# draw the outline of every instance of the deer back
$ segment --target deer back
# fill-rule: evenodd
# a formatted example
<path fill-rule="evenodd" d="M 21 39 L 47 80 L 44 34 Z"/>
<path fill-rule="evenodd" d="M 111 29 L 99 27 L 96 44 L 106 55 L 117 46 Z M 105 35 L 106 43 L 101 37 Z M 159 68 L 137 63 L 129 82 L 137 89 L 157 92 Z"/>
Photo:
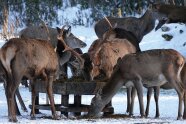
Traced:
<path fill-rule="evenodd" d="M 49 41 L 53 46 L 55 48 L 57 47 L 58 41 L 57 37 L 58 33 L 57 29 L 49 27 L 39 26 L 31 26 L 26 28 L 21 31 L 20 32 L 19 34 L 21 38 L 29 38 L 38 39 L 49 40 Z M 79 39 L 71 33 L 71 27 L 68 27 L 68 29 L 64 29 L 64 37 L 63 35 L 64 40 L 69 47 L 74 48 L 82 48 L 86 47 L 86 43 L 85 43 Z M 48 32 L 47 30 L 48 28 Z"/>
<path fill-rule="evenodd" d="M 56 53 L 53 48 L 51 44 L 43 40 L 30 39 L 24 38 L 14 38 L 12 39 L 11 39 L 2 46 L 1 51 L 1 61 L 7 72 L 11 74 L 15 74 L 20 77 L 18 78 L 25 76 L 29 78 L 36 77 L 42 75 L 42 71 L 46 71 L 47 74 L 52 74 L 55 76 L 57 76 L 58 64 L 58 58 Z"/>

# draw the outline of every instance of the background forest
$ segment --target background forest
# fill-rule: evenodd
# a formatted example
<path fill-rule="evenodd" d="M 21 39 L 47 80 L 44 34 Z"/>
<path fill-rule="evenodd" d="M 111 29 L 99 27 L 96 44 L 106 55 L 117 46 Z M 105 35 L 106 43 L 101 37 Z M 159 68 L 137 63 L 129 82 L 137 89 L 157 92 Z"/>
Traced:
<path fill-rule="evenodd" d="M 12 34 L 20 27 L 32 25 L 40 25 L 42 20 L 50 26 L 53 26 L 54 24 L 61 25 L 67 23 L 74 26 L 78 25 L 89 26 L 93 25 L 94 22 L 98 20 L 104 16 L 123 17 L 130 16 L 134 16 L 141 15 L 147 8 L 150 2 L 148 1 L 153 1 L 157 2 L 157 0 L 103 0 L 0 0 L 0 16 L 0 30 L 3 35 Z M 70 20 L 67 18 L 62 14 L 60 16 L 58 15 L 58 11 L 62 11 L 62 13 L 68 8 L 72 8 L 73 7 L 77 7 L 78 9 L 76 12 L 76 17 L 74 17 Z M 186 0 L 158 0 L 159 1 L 164 2 L 167 4 L 173 4 L 182 6 L 186 5 Z M 71 14 L 69 11 L 69 15 Z"/>

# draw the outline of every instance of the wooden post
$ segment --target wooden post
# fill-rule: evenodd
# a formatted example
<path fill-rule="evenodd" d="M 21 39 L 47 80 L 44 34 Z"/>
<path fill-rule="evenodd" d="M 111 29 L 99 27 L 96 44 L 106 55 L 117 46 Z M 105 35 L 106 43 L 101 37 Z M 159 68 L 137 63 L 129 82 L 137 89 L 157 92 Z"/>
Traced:
<path fill-rule="evenodd" d="M 60 95 L 62 96 L 61 101 L 61 105 L 64 107 L 68 107 L 69 105 L 69 95 Z M 68 112 L 61 112 L 61 114 L 64 114 L 67 118 L 68 116 Z"/>
<path fill-rule="evenodd" d="M 74 95 L 74 106 L 76 107 L 80 107 L 81 105 L 81 97 L 82 99 L 81 95 Z M 80 116 L 81 114 L 81 112 L 75 112 L 75 114 L 74 112 L 75 116 Z"/>

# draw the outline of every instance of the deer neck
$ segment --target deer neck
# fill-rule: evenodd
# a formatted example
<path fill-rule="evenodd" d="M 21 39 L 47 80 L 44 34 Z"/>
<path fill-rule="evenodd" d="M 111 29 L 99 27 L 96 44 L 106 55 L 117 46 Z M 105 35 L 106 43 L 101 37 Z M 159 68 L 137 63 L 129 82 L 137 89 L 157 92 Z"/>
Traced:
<path fill-rule="evenodd" d="M 143 36 L 147 34 L 154 29 L 155 25 L 155 20 L 156 20 L 153 16 L 153 12 L 149 10 L 147 10 L 144 15 L 140 18 L 140 24 L 142 28 L 141 27 L 142 31 L 142 34 Z"/>

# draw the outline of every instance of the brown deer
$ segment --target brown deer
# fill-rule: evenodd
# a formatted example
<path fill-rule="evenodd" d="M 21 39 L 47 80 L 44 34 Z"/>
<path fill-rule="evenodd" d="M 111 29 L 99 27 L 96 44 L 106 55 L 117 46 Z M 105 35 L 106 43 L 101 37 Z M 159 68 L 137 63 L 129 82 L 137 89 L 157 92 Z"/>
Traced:
<path fill-rule="evenodd" d="M 165 15 L 166 18 L 161 19 L 155 29 L 156 30 L 157 30 L 163 26 L 161 25 L 164 25 L 166 23 L 177 23 L 179 22 L 186 23 L 186 7 L 184 6 L 168 5 L 160 3 L 156 3 L 152 5 L 154 6 L 153 7 L 154 11 L 156 11 L 161 14 Z"/>
<path fill-rule="evenodd" d="M 97 77 L 100 73 L 100 72 L 104 73 L 106 75 L 106 79 L 110 78 L 111 74 L 113 70 L 113 68 L 117 62 L 117 59 L 124 56 L 125 55 L 130 53 L 134 53 L 136 52 L 136 48 L 135 47 L 131 42 L 126 39 L 112 38 L 108 37 L 108 39 L 104 39 L 107 41 L 103 41 L 103 42 L 96 51 L 93 56 L 90 56 L 90 58 L 92 61 L 92 69 L 90 73 L 92 81 L 96 75 Z"/>
<path fill-rule="evenodd" d="M 52 113 L 54 119 L 58 119 L 58 117 L 55 110 L 53 94 L 52 88 L 53 80 L 55 80 L 58 75 L 59 62 L 58 57 L 52 45 L 44 40 L 35 39 L 21 38 L 13 38 L 4 44 L 0 50 L 0 59 L 2 64 L 5 69 L 7 78 L 6 85 L 7 83 L 6 89 L 8 108 L 8 113 L 9 121 L 16 122 L 17 120 L 15 110 L 15 103 L 14 96 L 15 92 L 18 87 L 20 82 L 23 77 L 24 76 L 31 80 L 32 98 L 32 105 L 31 117 L 34 118 L 35 116 L 35 110 L 34 112 L 35 104 L 35 97 L 36 99 L 34 84 L 36 79 L 40 78 L 46 82 L 46 90 L 50 101 Z M 64 50 L 70 50 L 75 55 L 80 56 L 70 48 L 66 45 L 63 39 L 63 30 L 64 28 L 61 29 L 59 33 L 60 33 L 57 38 L 59 39 L 59 42 L 63 42 L 64 46 L 66 49 Z M 83 65 L 83 61 L 81 61 L 81 68 Z"/>
<path fill-rule="evenodd" d="M 109 22 L 110 20 L 111 25 L 116 25 L 116 28 L 119 28 L 124 29 L 133 33 L 138 40 L 138 44 L 142 40 L 143 36 L 147 34 L 154 29 L 155 25 L 155 20 L 163 17 L 163 15 L 161 15 L 156 12 L 149 9 L 150 10 L 147 10 L 143 16 L 139 18 L 133 17 L 118 18 L 108 17 Z M 98 37 L 98 38 L 102 38 L 104 33 L 109 29 L 109 26 L 105 19 L 100 19 L 95 25 L 95 32 Z"/>
<path fill-rule="evenodd" d="M 143 96 L 143 85 L 150 86 L 148 87 L 156 86 L 160 86 L 168 82 L 172 85 L 177 92 L 179 97 L 178 118 L 179 120 L 182 116 L 182 106 L 183 96 L 185 91 L 185 87 L 183 85 L 180 80 L 180 73 L 182 68 L 183 68 L 185 61 L 184 57 L 179 53 L 176 51 L 172 49 L 158 49 L 154 50 L 150 50 L 139 53 L 125 55 L 122 59 L 119 59 L 115 67 L 111 77 L 108 82 L 98 94 L 92 99 L 91 106 L 88 113 L 88 116 L 93 117 L 97 117 L 101 116 L 99 115 L 101 111 L 104 107 L 112 98 L 123 85 L 128 86 L 134 86 L 137 90 L 138 97 L 140 106 L 140 113 L 142 117 L 146 114 L 144 113 Z"/>
<path fill-rule="evenodd" d="M 118 28 L 114 28 L 110 22 L 106 17 L 105 19 L 109 25 L 109 30 L 104 33 L 103 38 L 100 38 L 94 41 L 91 45 L 88 51 L 88 59 L 89 64 L 88 65 L 92 67 L 88 67 L 86 64 L 84 68 L 89 68 L 89 71 L 91 79 L 92 80 L 97 76 L 101 73 L 106 75 L 106 79 L 110 78 L 110 76 L 113 70 L 113 68 L 116 63 L 118 58 L 123 56 L 129 53 L 133 53 L 137 51 L 141 51 L 139 45 L 138 40 L 133 33 L 130 32 L 123 29 Z M 85 63 L 86 61 L 87 59 L 85 59 Z M 86 72 L 88 72 L 87 69 Z"/>
<path fill-rule="evenodd" d="M 71 61 L 69 60 L 73 60 L 74 59 L 69 59 L 73 57 L 69 51 L 64 52 L 64 47 L 62 43 L 60 41 L 59 43 L 57 38 L 58 32 L 58 27 L 57 29 L 49 27 L 45 26 L 47 25 L 42 25 L 40 26 L 30 26 L 20 31 L 19 36 L 22 38 L 27 38 L 40 39 L 47 40 L 51 43 L 54 48 L 58 48 L 56 50 L 58 54 L 63 61 L 60 62 L 60 72 L 62 76 L 62 77 L 67 78 L 67 63 Z M 79 39 L 73 34 L 71 32 L 71 26 L 65 26 L 63 32 L 63 37 L 65 42 L 70 48 L 77 49 L 76 51 L 80 51 L 81 54 L 81 49 L 79 48 L 83 48 L 87 46 L 86 43 L 85 43 Z"/>

